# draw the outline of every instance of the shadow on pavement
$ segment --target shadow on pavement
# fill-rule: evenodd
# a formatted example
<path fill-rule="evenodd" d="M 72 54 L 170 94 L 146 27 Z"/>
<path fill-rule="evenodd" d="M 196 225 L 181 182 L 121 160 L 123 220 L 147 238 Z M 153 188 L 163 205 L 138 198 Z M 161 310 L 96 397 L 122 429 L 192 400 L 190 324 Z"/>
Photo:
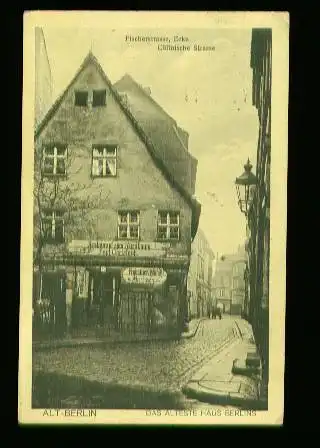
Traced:
<path fill-rule="evenodd" d="M 174 392 L 152 390 L 148 390 L 142 386 L 128 385 L 113 383 L 103 383 L 96 381 L 92 381 L 72 376 L 43 372 L 33 372 L 32 385 L 32 408 L 71 409 L 69 408 L 87 409 L 185 409 L 179 392 Z"/>

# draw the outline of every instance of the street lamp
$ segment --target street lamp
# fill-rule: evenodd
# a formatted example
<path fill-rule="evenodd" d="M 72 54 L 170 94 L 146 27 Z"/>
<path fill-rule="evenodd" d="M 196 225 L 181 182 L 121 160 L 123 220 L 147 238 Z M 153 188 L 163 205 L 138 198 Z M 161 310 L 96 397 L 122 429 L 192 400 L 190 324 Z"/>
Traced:
<path fill-rule="evenodd" d="M 249 158 L 247 162 L 244 166 L 245 171 L 240 175 L 242 176 L 237 177 L 235 182 L 236 186 L 239 207 L 242 213 L 244 213 L 247 217 L 252 202 L 256 184 L 257 184 L 257 179 L 255 175 L 251 171 L 252 167 Z"/>

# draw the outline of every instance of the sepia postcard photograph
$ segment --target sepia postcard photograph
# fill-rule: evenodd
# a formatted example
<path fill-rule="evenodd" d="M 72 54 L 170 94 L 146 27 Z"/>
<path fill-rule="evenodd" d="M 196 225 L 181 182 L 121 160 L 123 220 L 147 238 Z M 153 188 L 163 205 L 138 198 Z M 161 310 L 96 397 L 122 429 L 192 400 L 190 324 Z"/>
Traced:
<path fill-rule="evenodd" d="M 289 63 L 289 14 L 285 12 L 255 12 L 31 11 L 24 14 L 23 51 L 23 125 L 21 194 L 21 255 L 18 419 L 20 424 L 251 425 L 282 425 L 284 408 L 287 184 L 287 146 Z"/>

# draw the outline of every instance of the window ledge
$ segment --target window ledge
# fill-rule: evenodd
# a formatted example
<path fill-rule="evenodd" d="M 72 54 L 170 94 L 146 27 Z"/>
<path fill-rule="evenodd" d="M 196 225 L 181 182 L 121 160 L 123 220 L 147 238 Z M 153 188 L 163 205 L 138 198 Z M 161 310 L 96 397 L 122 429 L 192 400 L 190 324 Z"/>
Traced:
<path fill-rule="evenodd" d="M 43 177 L 51 179 L 66 179 L 68 178 L 67 174 L 56 174 L 44 173 L 42 172 Z"/>
<path fill-rule="evenodd" d="M 171 243 L 177 243 L 181 241 L 180 239 L 163 239 L 157 238 L 156 237 L 155 242 Z"/>
<path fill-rule="evenodd" d="M 127 241 L 128 243 L 128 241 L 131 242 L 142 242 L 140 238 L 128 238 L 118 237 L 114 240 L 118 241 L 122 241 L 123 242 Z"/>
<path fill-rule="evenodd" d="M 97 179 L 105 179 L 114 178 L 118 177 L 117 174 L 113 175 L 106 175 L 104 176 L 94 175 L 90 174 L 92 175 L 90 176 L 92 180 Z"/>

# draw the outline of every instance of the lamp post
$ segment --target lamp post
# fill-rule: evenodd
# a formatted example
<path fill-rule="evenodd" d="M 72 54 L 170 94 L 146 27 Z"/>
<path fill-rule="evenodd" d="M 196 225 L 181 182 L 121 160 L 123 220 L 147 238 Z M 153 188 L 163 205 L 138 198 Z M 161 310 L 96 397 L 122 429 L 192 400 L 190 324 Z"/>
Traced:
<path fill-rule="evenodd" d="M 244 172 L 240 176 L 236 178 L 235 182 L 239 207 L 241 212 L 245 215 L 246 219 L 248 219 L 248 214 L 253 201 L 254 196 L 257 183 L 257 179 L 255 175 L 251 172 L 252 167 L 249 158 L 244 166 Z M 245 288 L 246 288 L 245 294 L 246 298 L 246 302 L 251 299 L 248 296 L 248 290 L 250 274 L 250 269 L 246 269 L 246 284 Z M 251 314 L 248 309 L 248 314 L 247 318 L 251 319 Z M 249 257 L 250 257 L 249 250 L 248 246 L 246 249 Z M 249 222 L 247 222 L 247 229 L 250 228 Z M 248 303 L 245 303 L 245 308 L 248 308 Z M 250 266 L 250 261 L 248 258 L 248 263 Z"/>
<path fill-rule="evenodd" d="M 237 177 L 235 181 L 238 200 L 238 204 L 241 211 L 247 218 L 250 207 L 252 203 L 253 197 L 257 183 L 257 179 L 255 175 L 251 171 L 252 167 L 249 158 L 247 162 L 244 166 L 244 171 L 241 176 Z"/>

